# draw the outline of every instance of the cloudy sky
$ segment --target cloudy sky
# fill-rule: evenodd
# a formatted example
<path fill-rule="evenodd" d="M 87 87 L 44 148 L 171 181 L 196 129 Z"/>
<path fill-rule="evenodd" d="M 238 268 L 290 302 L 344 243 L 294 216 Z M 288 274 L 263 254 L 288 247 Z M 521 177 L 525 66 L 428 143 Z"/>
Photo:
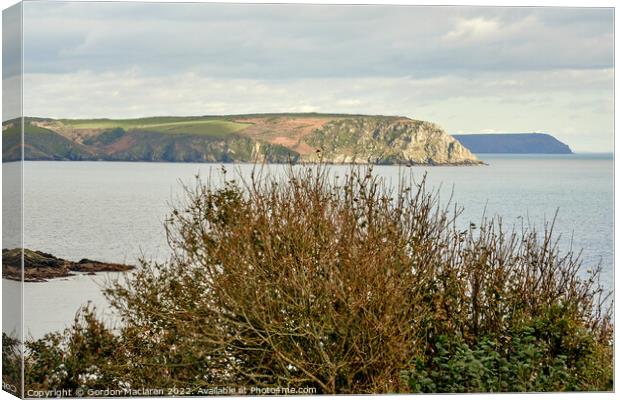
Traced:
<path fill-rule="evenodd" d="M 437 122 L 451 134 L 483 132 L 549 132 L 579 151 L 613 151 L 613 11 L 609 9 L 286 5 L 91 3 L 24 3 L 24 111 L 25 115 L 69 118 L 98 117 L 120 118 L 159 115 L 198 115 L 261 112 L 334 112 L 400 115 Z"/>

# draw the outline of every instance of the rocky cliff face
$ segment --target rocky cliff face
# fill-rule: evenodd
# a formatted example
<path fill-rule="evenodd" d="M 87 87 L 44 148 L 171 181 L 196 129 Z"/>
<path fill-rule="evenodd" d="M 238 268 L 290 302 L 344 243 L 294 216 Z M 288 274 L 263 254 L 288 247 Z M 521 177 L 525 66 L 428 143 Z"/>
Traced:
<path fill-rule="evenodd" d="M 447 165 L 473 165 L 481 163 L 470 151 L 435 124 L 402 117 L 349 115 L 307 114 L 268 114 L 212 117 L 158 117 L 130 120 L 59 120 L 30 118 L 25 121 L 24 152 L 26 159 L 37 160 L 167 161 L 172 162 L 259 162 L 278 163 L 303 161 L 308 162 L 390 164 Z M 3 130 L 3 161 L 18 160 L 22 154 L 19 128 L 14 124 Z"/>
<path fill-rule="evenodd" d="M 340 163 L 406 164 L 462 165 L 469 164 L 481 164 L 471 152 L 452 137 L 444 132 L 439 126 L 433 123 L 402 118 L 392 118 L 363 117 L 358 118 L 330 121 L 306 139 L 309 144 L 320 149 L 320 153 L 315 153 L 306 157 L 313 162 L 320 158 L 327 162 Z"/>

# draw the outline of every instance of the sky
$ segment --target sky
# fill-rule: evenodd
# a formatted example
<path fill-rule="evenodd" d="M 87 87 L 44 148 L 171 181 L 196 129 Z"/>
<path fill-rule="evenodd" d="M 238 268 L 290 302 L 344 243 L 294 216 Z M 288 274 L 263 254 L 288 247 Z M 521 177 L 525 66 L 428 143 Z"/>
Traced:
<path fill-rule="evenodd" d="M 24 73 L 23 77 L 24 115 L 63 118 L 121 118 L 163 115 L 201 115 L 282 112 L 326 112 L 398 115 L 439 123 L 448 133 L 548 132 L 578 151 L 613 152 L 614 106 L 613 10 L 609 8 L 543 8 L 296 5 L 25 2 L 24 7 Z M 18 70 L 5 61 L 3 79 L 8 86 L 18 78 Z"/>

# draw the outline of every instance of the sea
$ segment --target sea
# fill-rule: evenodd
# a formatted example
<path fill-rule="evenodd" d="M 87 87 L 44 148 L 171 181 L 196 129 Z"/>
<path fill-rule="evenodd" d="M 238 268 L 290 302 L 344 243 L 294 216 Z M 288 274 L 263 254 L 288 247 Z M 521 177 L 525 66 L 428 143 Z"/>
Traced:
<path fill-rule="evenodd" d="M 23 164 L 24 194 L 24 243 L 26 248 L 44 251 L 71 260 L 86 258 L 103 261 L 134 264 L 141 258 L 164 262 L 170 255 L 164 232 L 164 221 L 173 206 L 184 199 L 184 185 L 194 185 L 197 176 L 221 184 L 222 167 L 229 178 L 238 175 L 248 178 L 256 166 L 248 164 L 214 164 L 123 162 L 58 162 L 30 161 Z M 584 270 L 600 263 L 602 267 L 601 283 L 606 290 L 613 290 L 614 271 L 613 248 L 614 187 L 612 154 L 534 155 L 488 155 L 478 156 L 487 164 L 480 166 L 375 166 L 372 170 L 394 188 L 402 177 L 411 177 L 418 182 L 425 176 L 427 188 L 438 191 L 441 201 L 454 203 L 463 210 L 459 217 L 459 224 L 478 223 L 485 217 L 501 216 L 505 229 L 518 228 L 525 224 L 539 229 L 555 219 L 554 231 L 559 237 L 561 250 L 581 251 Z M 22 328 L 26 338 L 39 339 L 47 333 L 62 330 L 71 324 L 80 308 L 88 303 L 95 306 L 98 314 L 112 327 L 119 323 L 101 290 L 123 273 L 102 273 L 94 276 L 82 275 L 39 283 L 24 283 L 22 294 L 19 282 L 3 280 L 3 332 L 20 334 Z M 19 174 L 19 164 L 4 163 L 4 178 Z M 283 175 L 286 165 L 264 165 L 264 173 Z M 333 176 L 344 176 L 349 170 L 349 166 L 330 166 Z M 23 326 L 19 318 L 22 306 L 24 318 Z"/>

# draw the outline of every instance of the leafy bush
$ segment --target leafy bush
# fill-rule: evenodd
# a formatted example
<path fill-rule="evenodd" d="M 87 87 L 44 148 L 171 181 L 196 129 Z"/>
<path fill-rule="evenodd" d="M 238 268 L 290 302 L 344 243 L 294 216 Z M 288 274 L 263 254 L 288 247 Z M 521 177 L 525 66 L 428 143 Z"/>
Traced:
<path fill-rule="evenodd" d="M 3 389 L 17 396 L 21 396 L 22 384 L 22 351 L 21 344 L 19 340 L 3 332 L 2 335 L 2 375 Z"/>
<path fill-rule="evenodd" d="M 104 389 L 118 386 L 118 377 L 123 376 L 117 373 L 118 368 L 122 368 L 124 361 L 120 358 L 119 347 L 119 339 L 103 326 L 102 322 L 97 319 L 93 309 L 86 306 L 76 318 L 71 329 L 64 333 L 51 333 L 38 340 L 27 342 L 28 357 L 25 368 L 26 388 L 33 390 L 60 389 L 68 389 L 75 393 L 76 389 Z M 122 373 L 128 373 L 125 369 Z"/>
<path fill-rule="evenodd" d="M 389 188 L 369 170 L 352 169 L 345 177 L 335 180 L 326 167 L 291 167 L 284 179 L 255 172 L 249 182 L 230 179 L 219 189 L 198 181 L 165 223 L 173 257 L 165 264 L 147 262 L 126 281 L 114 283 L 105 292 L 123 320 L 118 332 L 110 332 L 89 312 L 68 331 L 29 345 L 27 373 L 32 384 L 75 388 L 82 384 L 100 387 L 171 387 L 208 388 L 213 386 L 314 387 L 321 393 L 349 393 L 568 390 L 610 390 L 612 386 L 612 327 L 597 284 L 598 268 L 582 279 L 579 262 L 571 253 L 560 255 L 550 225 L 541 236 L 529 229 L 506 233 L 498 221 L 487 221 L 480 227 L 458 228 L 456 211 L 440 204 L 436 195 L 425 190 L 424 184 L 403 179 L 395 190 Z"/>
<path fill-rule="evenodd" d="M 468 392 L 526 392 L 612 390 L 613 362 L 610 351 L 606 344 L 593 343 L 591 335 L 569 326 L 564 318 L 551 321 L 542 319 L 535 321 L 506 337 L 505 343 L 500 343 L 485 336 L 475 341 L 472 348 L 460 337 L 440 336 L 431 348 L 432 355 L 424 359 L 420 357 L 416 358 L 413 366 L 402 372 L 402 378 L 409 383 L 411 391 L 432 393 L 439 392 L 455 393 Z M 561 336 L 549 335 L 560 326 Z"/>

